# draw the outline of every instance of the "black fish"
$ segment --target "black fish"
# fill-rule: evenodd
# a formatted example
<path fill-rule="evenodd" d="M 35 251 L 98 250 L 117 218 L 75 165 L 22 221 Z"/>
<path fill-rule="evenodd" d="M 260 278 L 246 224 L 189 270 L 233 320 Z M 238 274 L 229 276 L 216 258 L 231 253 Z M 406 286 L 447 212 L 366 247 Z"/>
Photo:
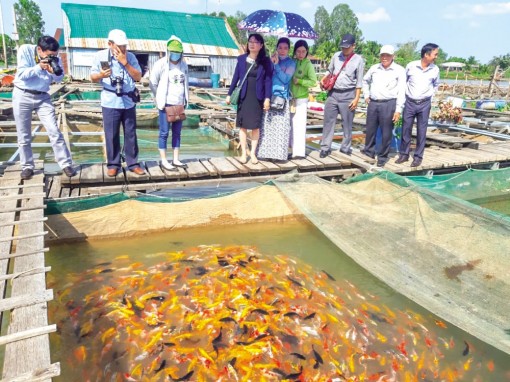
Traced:
<path fill-rule="evenodd" d="M 376 314 L 372 312 L 369 313 L 371 319 L 382 323 L 389 323 L 387 319 L 385 317 L 381 317 Z"/>
<path fill-rule="evenodd" d="M 297 353 L 290 353 L 290 355 L 294 356 L 302 360 L 306 360 L 306 357 L 304 355 Z"/>
<path fill-rule="evenodd" d="M 299 281 L 290 277 L 291 276 L 287 276 L 287 279 L 291 281 L 294 284 L 298 286 L 303 287 L 302 283 Z"/>
<path fill-rule="evenodd" d="M 469 344 L 465 341 L 464 340 L 465 346 L 466 344 L 465 348 L 462 353 L 463 356 L 467 356 L 469 354 L 470 348 Z"/>
<path fill-rule="evenodd" d="M 314 365 L 314 369 L 315 369 L 319 368 L 320 364 L 322 364 L 324 363 L 322 358 L 319 353 L 315 350 L 313 346 L 312 347 L 314 358 L 316 363 Z"/>
<path fill-rule="evenodd" d="M 281 336 L 282 343 L 283 342 L 285 342 L 290 344 L 291 345 L 297 346 L 299 344 L 299 340 L 298 339 L 296 336 L 290 335 L 283 333 Z"/>
<path fill-rule="evenodd" d="M 297 313 L 295 312 L 288 312 L 286 313 L 282 316 L 289 317 L 296 317 L 296 316 L 300 318 L 302 317 Z"/>
<path fill-rule="evenodd" d="M 100 263 L 95 265 L 96 267 L 107 266 L 113 264 L 110 262 L 102 262 L 104 263 Z"/>
<path fill-rule="evenodd" d="M 165 300 L 165 297 L 163 296 L 152 296 L 154 297 L 150 297 L 149 300 L 153 300 L 160 301 L 160 302 Z"/>
<path fill-rule="evenodd" d="M 205 275 L 207 273 L 207 269 L 205 267 L 201 266 L 200 266 L 196 268 L 195 269 L 195 275 L 200 276 Z"/>
<path fill-rule="evenodd" d="M 334 277 L 324 270 L 321 271 L 325 274 L 326 274 L 327 277 L 332 281 L 336 281 L 336 279 Z"/>
<path fill-rule="evenodd" d="M 170 374 L 168 375 L 171 380 L 175 382 L 184 381 L 188 381 L 191 377 L 193 375 L 194 371 L 190 371 L 190 372 L 183 376 L 184 377 L 176 378 L 172 377 Z"/>
<path fill-rule="evenodd" d="M 166 360 L 163 360 L 158 368 L 154 370 L 155 374 L 156 374 L 160 371 L 165 368 L 166 364 Z"/>
<path fill-rule="evenodd" d="M 109 273 L 114 272 L 114 269 L 110 268 L 106 268 L 108 269 L 104 269 L 99 272 L 101 273 Z"/>
<path fill-rule="evenodd" d="M 248 300 L 252 297 L 248 294 L 246 293 L 241 294 L 244 296 L 242 297 L 244 297 Z"/>
<path fill-rule="evenodd" d="M 192 263 L 195 261 L 191 259 L 180 259 L 179 262 L 186 263 Z"/>
<path fill-rule="evenodd" d="M 255 294 L 258 294 L 260 291 L 261 287 L 258 287 L 255 292 Z"/>
<path fill-rule="evenodd" d="M 239 260 L 238 263 L 241 267 L 245 268 L 249 263 L 248 262 L 243 260 Z"/>
<path fill-rule="evenodd" d="M 303 366 L 301 366 L 299 372 L 289 374 L 285 376 L 285 379 L 289 379 L 294 380 L 298 379 L 301 375 L 302 374 Z"/>
<path fill-rule="evenodd" d="M 282 370 L 277 368 L 273 368 L 275 369 L 272 369 L 272 373 L 273 372 L 283 377 L 285 376 L 285 372 Z"/>
<path fill-rule="evenodd" d="M 224 347 L 225 347 L 225 345 L 221 343 L 222 339 L 222 327 L 220 327 L 220 331 L 217 337 L 212 340 L 213 349 L 214 349 L 217 354 L 218 354 L 218 349 Z"/>
<path fill-rule="evenodd" d="M 223 267 L 229 266 L 230 265 L 228 261 L 222 258 L 217 257 L 218 264 Z"/>
<path fill-rule="evenodd" d="M 163 345 L 168 347 L 172 347 L 177 345 L 176 344 L 172 342 L 164 342 Z"/>
<path fill-rule="evenodd" d="M 236 324 L 237 324 L 237 321 L 234 319 L 230 317 L 226 317 L 222 318 L 218 321 L 225 322 L 232 322 Z"/>
<path fill-rule="evenodd" d="M 255 309 L 250 312 L 253 313 L 258 313 L 264 315 L 270 315 L 268 314 L 270 313 L 265 310 L 258 308 Z"/>
<path fill-rule="evenodd" d="M 237 278 L 236 274 L 232 273 L 234 274 L 229 274 L 228 278 L 230 279 L 234 279 L 236 276 Z"/>
<path fill-rule="evenodd" d="M 252 262 L 253 260 L 257 259 L 257 256 L 253 255 L 252 255 L 248 258 L 248 262 Z"/>
<path fill-rule="evenodd" d="M 236 357 L 235 357 L 231 359 L 228 363 L 233 367 L 235 366 L 237 359 Z"/>
<path fill-rule="evenodd" d="M 304 320 L 308 320 L 314 318 L 316 314 L 315 312 L 313 313 L 312 313 L 303 318 Z"/>

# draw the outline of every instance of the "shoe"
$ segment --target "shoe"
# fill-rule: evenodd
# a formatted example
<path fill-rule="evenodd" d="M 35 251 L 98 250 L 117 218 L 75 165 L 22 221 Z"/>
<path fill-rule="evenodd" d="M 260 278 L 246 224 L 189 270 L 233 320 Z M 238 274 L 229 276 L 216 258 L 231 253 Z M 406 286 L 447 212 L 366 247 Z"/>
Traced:
<path fill-rule="evenodd" d="M 107 176 L 112 177 L 113 177 L 117 176 L 118 172 L 118 168 L 108 168 L 107 172 Z"/>
<path fill-rule="evenodd" d="M 27 180 L 31 179 L 34 174 L 34 170 L 31 168 L 26 168 L 21 171 L 21 175 L 20 176 L 22 180 Z"/>
<path fill-rule="evenodd" d="M 352 154 L 352 150 L 350 149 L 346 151 L 345 151 L 341 149 L 338 151 L 341 151 L 339 152 L 349 156 Z"/>
<path fill-rule="evenodd" d="M 75 169 L 71 166 L 66 166 L 63 170 L 64 174 L 70 178 L 75 176 L 77 173 Z"/>
<path fill-rule="evenodd" d="M 174 166 L 173 165 L 168 163 L 168 165 L 165 163 L 161 161 L 159 163 L 162 168 L 168 171 L 178 171 L 178 169 Z"/>
<path fill-rule="evenodd" d="M 138 167 L 135 167 L 129 170 L 132 172 L 136 174 L 137 175 L 144 175 L 145 173 L 145 172 L 141 167 L 137 166 Z"/>
<path fill-rule="evenodd" d="M 412 164 L 411 162 L 411 167 L 417 167 L 421 165 L 422 161 L 422 159 L 418 158 L 414 158 Z"/>
<path fill-rule="evenodd" d="M 400 164 L 408 161 L 409 159 L 409 157 L 404 155 L 405 156 L 399 156 L 395 162 L 396 164 Z"/>
<path fill-rule="evenodd" d="M 302 160 L 306 158 L 303 156 L 294 156 L 290 159 L 297 160 Z"/>
<path fill-rule="evenodd" d="M 329 149 L 327 150 L 321 150 L 320 153 L 320 158 L 324 158 L 328 156 L 329 154 L 330 156 L 331 150 Z"/>
<path fill-rule="evenodd" d="M 371 155 L 371 154 L 364 150 L 360 150 L 360 152 L 364 155 L 373 159 L 375 159 L 375 155 Z"/>
<path fill-rule="evenodd" d="M 386 162 L 387 161 L 383 161 L 379 160 L 377 162 L 377 167 L 382 167 L 380 168 L 384 167 L 384 166 Z"/>
<path fill-rule="evenodd" d="M 184 163 L 177 163 L 174 161 L 172 161 L 172 165 L 177 167 L 186 168 L 188 167 L 188 165 Z"/>

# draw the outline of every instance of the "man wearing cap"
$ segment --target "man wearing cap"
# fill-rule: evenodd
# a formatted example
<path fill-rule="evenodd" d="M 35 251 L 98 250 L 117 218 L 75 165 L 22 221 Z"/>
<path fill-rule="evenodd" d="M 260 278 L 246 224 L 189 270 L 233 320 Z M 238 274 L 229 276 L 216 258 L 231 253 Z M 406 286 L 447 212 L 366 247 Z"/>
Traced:
<path fill-rule="evenodd" d="M 121 30 L 115 29 L 109 32 L 108 39 L 108 48 L 97 52 L 92 65 L 90 78 L 92 82 L 101 83 L 103 87 L 101 99 L 107 158 L 107 176 L 112 177 L 117 175 L 121 167 L 120 125 L 122 124 L 124 132 L 124 152 L 126 164 L 129 170 L 138 175 L 142 175 L 146 172 L 140 167 L 138 160 L 138 147 L 136 129 L 136 106 L 134 92 L 136 88 L 134 83 L 141 80 L 141 69 L 135 55 L 127 50 L 128 41 L 125 32 Z"/>
<path fill-rule="evenodd" d="M 363 95 L 367 104 L 366 132 L 365 145 L 362 153 L 374 159 L 377 154 L 377 165 L 382 168 L 388 159 L 394 123 L 399 120 L 404 104 L 405 98 L 406 80 L 405 71 L 403 67 L 394 62 L 394 49 L 392 45 L 383 45 L 380 50 L 380 63 L 375 64 L 371 67 L 363 78 Z M 380 148 L 376 153 L 376 135 L 378 127 L 380 128 L 382 138 Z"/>
<path fill-rule="evenodd" d="M 55 108 L 48 93 L 51 83 L 61 81 L 64 75 L 58 56 L 59 44 L 52 36 L 43 36 L 38 39 L 37 45 L 24 44 L 19 48 L 17 56 L 17 69 L 13 85 L 12 98 L 13 112 L 16 125 L 21 167 L 21 179 L 27 180 L 33 177 L 35 167 L 31 143 L 32 139 L 32 112 L 36 111 L 40 120 L 47 132 L 52 146 L 56 161 L 63 170 L 66 176 L 71 177 L 77 174 L 72 165 L 72 158 L 63 136 L 57 125 L 55 115 Z M 50 60 L 55 60 L 52 66 Z"/>
<path fill-rule="evenodd" d="M 159 111 L 159 130 L 158 147 L 161 160 L 161 167 L 168 171 L 176 171 L 178 167 L 187 168 L 186 164 L 180 161 L 179 157 L 181 141 L 182 120 L 177 120 L 172 122 L 168 122 L 165 108 L 171 106 L 182 106 L 186 108 L 189 97 L 189 84 L 188 67 L 183 58 L 183 48 L 182 41 L 176 36 L 172 35 L 167 42 L 167 54 L 156 62 L 152 68 L 149 80 L 149 85 L 154 97 L 156 105 Z M 167 158 L 167 143 L 170 129 L 171 124 L 173 157 L 171 164 Z"/>
<path fill-rule="evenodd" d="M 362 57 L 354 53 L 355 45 L 355 37 L 351 34 L 344 34 L 340 44 L 341 51 L 334 54 L 328 69 L 334 75 L 339 74 L 336 80 L 334 87 L 329 91 L 327 100 L 324 108 L 324 122 L 320 156 L 322 159 L 331 153 L 331 149 L 337 117 L 339 112 L 342 118 L 343 136 L 340 152 L 349 155 L 351 154 L 352 129 L 353 125 L 354 115 L 361 93 L 364 65 Z"/>
<path fill-rule="evenodd" d="M 400 164 L 409 161 L 412 130 L 415 117 L 416 119 L 417 135 L 416 146 L 411 167 L 417 167 L 421 165 L 424 153 L 427 129 L 431 106 L 431 100 L 438 88 L 440 78 L 439 69 L 434 63 L 438 56 L 439 50 L 438 44 L 428 43 L 421 48 L 421 60 L 413 61 L 406 66 L 406 99 L 403 113 L 402 136 L 399 158 L 394 162 Z"/>

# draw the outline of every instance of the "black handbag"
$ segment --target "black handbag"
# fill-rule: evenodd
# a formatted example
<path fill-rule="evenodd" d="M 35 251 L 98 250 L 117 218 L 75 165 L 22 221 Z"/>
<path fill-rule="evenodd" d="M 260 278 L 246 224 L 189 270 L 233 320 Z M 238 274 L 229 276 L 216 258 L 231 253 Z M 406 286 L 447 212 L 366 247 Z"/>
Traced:
<path fill-rule="evenodd" d="M 270 103 L 270 108 L 274 110 L 282 110 L 285 108 L 286 102 L 287 101 L 286 98 L 276 95 L 272 95 Z"/>

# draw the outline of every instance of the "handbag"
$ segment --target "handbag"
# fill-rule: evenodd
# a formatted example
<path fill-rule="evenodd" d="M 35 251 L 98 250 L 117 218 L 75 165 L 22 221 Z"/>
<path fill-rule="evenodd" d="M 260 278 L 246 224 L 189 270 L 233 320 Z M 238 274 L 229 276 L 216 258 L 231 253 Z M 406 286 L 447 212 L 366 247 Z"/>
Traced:
<path fill-rule="evenodd" d="M 354 55 L 354 53 L 353 53 L 345 60 L 341 68 L 337 74 L 329 73 L 324 77 L 323 78 L 320 83 L 323 89 L 327 91 L 332 90 L 335 84 L 338 77 L 349 61 Z"/>
<path fill-rule="evenodd" d="M 270 108 L 274 110 L 283 110 L 286 104 L 286 98 L 276 95 L 272 95 L 271 97 Z"/>
<path fill-rule="evenodd" d="M 166 105 L 165 110 L 167 117 L 167 121 L 172 123 L 178 121 L 182 121 L 186 119 L 186 115 L 184 109 L 184 105 L 175 105 L 173 106 L 167 106 Z"/>
<path fill-rule="evenodd" d="M 241 89 L 246 79 L 248 74 L 252 68 L 255 64 L 255 60 L 251 65 L 249 69 L 247 71 L 244 77 L 239 85 L 235 87 L 235 88 L 230 96 L 230 104 L 233 105 L 237 105 L 239 100 L 240 94 Z"/>

